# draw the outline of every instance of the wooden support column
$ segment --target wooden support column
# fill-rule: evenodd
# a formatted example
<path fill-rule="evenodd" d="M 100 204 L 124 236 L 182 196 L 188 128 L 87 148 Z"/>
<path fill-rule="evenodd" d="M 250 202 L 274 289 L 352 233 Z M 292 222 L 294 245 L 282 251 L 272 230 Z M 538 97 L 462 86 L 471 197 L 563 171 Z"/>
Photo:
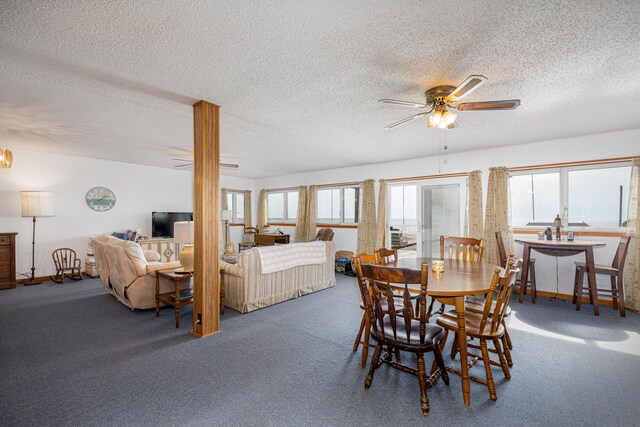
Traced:
<path fill-rule="evenodd" d="M 219 251 L 219 195 L 220 191 L 219 174 L 220 163 L 219 122 L 219 106 L 204 101 L 200 101 L 193 105 L 194 115 L 194 235 L 194 292 L 193 315 L 193 334 L 201 338 L 220 332 L 220 314 L 219 310 L 220 292 Z"/>

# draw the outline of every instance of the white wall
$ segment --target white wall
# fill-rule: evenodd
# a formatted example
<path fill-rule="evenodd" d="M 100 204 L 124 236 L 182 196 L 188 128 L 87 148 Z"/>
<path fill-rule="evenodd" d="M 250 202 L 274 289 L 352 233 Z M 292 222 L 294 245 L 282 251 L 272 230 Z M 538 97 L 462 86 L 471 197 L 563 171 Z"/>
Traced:
<path fill-rule="evenodd" d="M 256 182 L 256 192 L 263 188 L 272 188 L 355 181 L 367 179 L 393 178 L 462 172 L 480 169 L 483 173 L 483 188 L 486 192 L 489 168 L 495 166 L 506 166 L 511 167 L 640 155 L 640 128 L 626 131 L 612 132 L 505 147 L 441 155 L 440 159 L 436 156 L 420 158 L 410 160 L 304 173 L 263 179 Z M 552 292 L 556 292 L 556 277 L 555 258 L 536 254 L 538 289 Z M 559 258 L 559 293 L 571 293 L 573 284 L 573 261 L 584 260 L 583 256 Z M 357 231 L 352 229 L 334 229 L 337 250 L 341 249 L 355 251 Z M 597 238 L 606 242 L 606 247 L 595 250 L 596 263 L 611 263 L 617 244 L 618 238 Z M 520 253 L 523 247 L 516 245 L 516 251 Z"/>
<path fill-rule="evenodd" d="M 36 275 L 41 276 L 55 273 L 51 255 L 54 248 L 71 247 L 84 260 L 90 235 L 139 228 L 147 235 L 151 235 L 151 212 L 156 211 L 193 211 L 193 172 L 183 171 L 102 160 L 21 150 L 15 149 L 14 162 L 12 169 L 0 170 L 0 232 L 18 232 L 16 246 L 16 269 L 18 273 L 30 273 L 31 263 L 32 218 L 21 218 L 20 191 L 29 190 L 54 191 L 56 216 L 49 218 L 38 218 L 36 228 Z M 95 212 L 86 205 L 85 196 L 88 190 L 97 186 L 102 186 L 112 189 L 117 198 L 114 208 L 106 212 Z M 220 186 L 253 190 L 253 180 L 222 176 Z"/>

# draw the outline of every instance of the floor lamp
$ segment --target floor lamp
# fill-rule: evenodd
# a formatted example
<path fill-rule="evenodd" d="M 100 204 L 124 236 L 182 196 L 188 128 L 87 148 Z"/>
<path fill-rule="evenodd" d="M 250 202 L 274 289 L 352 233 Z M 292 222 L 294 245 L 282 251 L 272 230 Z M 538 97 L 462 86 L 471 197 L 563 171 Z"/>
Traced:
<path fill-rule="evenodd" d="M 36 217 L 51 217 L 55 216 L 54 202 L 53 197 L 53 192 L 31 191 L 21 191 L 21 197 L 22 217 L 33 217 L 32 258 L 31 276 L 28 282 L 24 283 L 24 285 L 34 285 L 42 283 L 35 280 L 35 237 Z"/>
<path fill-rule="evenodd" d="M 230 237 L 229 222 L 232 218 L 232 210 L 221 210 L 221 220 L 224 222 L 225 248 L 224 256 L 234 256 L 235 254 L 234 243 L 231 241 Z"/>

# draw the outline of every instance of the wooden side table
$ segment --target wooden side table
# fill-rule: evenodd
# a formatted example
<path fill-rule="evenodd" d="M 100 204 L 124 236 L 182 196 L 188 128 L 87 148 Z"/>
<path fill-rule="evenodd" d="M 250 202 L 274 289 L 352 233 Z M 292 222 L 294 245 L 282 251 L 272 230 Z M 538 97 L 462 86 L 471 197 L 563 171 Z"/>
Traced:
<path fill-rule="evenodd" d="M 180 284 L 185 281 L 189 281 L 193 277 L 193 273 L 185 274 L 179 274 L 172 270 L 156 271 L 156 290 L 155 294 L 156 302 L 156 317 L 159 317 L 159 310 L 161 301 L 175 308 L 175 316 L 176 328 L 179 328 L 179 317 L 180 307 L 194 303 L 193 302 L 193 289 L 180 290 Z M 160 278 L 172 281 L 175 287 L 175 291 L 173 292 L 160 293 Z"/>

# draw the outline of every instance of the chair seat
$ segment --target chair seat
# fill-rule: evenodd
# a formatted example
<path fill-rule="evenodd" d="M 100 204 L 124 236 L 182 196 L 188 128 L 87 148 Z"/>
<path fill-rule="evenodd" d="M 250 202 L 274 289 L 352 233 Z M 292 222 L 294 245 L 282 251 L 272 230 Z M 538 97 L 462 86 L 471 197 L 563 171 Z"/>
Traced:
<path fill-rule="evenodd" d="M 425 325 L 426 329 L 424 343 L 420 344 L 419 326 L 419 322 L 412 322 L 412 326 L 410 330 L 409 339 L 407 341 L 407 336 L 402 318 L 397 318 L 398 324 L 396 330 L 397 334 L 394 339 L 393 330 L 389 322 L 385 322 L 384 335 L 384 340 L 385 344 L 395 346 L 407 351 L 432 351 L 435 345 L 434 340 L 441 338 L 444 334 L 444 328 L 434 325 Z M 371 336 L 378 341 L 383 339 L 380 333 L 372 329 Z"/>
<path fill-rule="evenodd" d="M 490 322 L 487 322 L 483 332 L 480 331 L 480 325 L 482 318 L 482 314 L 466 311 L 465 314 L 465 328 L 467 336 L 474 337 L 472 338 L 486 339 L 501 338 L 504 333 L 504 328 L 502 324 L 499 325 L 496 331 L 492 333 L 490 330 Z M 456 333 L 458 332 L 458 320 L 456 310 L 452 310 L 436 318 L 436 322 L 438 325 L 448 329 Z"/>
<path fill-rule="evenodd" d="M 468 311 L 479 314 L 482 314 L 484 309 L 484 301 L 479 301 L 471 299 L 467 299 L 469 300 L 465 300 L 465 309 Z M 511 313 L 511 309 L 510 306 L 507 306 L 504 317 L 509 317 Z M 491 306 L 490 312 L 493 313 L 496 307 L 496 301 L 494 300 Z"/>
<path fill-rule="evenodd" d="M 616 275 L 620 272 L 619 271 L 618 269 L 610 266 L 605 265 L 595 264 L 595 270 L 596 274 L 612 275 Z M 579 269 L 585 269 L 586 267 L 586 263 L 584 262 L 575 262 L 576 268 Z"/>

